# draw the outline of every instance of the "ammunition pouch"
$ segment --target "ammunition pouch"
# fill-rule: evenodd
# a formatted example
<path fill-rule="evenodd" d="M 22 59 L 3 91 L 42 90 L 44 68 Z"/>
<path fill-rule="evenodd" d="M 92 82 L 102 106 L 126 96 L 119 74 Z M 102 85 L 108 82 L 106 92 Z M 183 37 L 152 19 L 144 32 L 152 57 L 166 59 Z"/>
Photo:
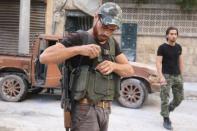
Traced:
<path fill-rule="evenodd" d="M 119 76 L 114 74 L 114 73 L 105 76 L 100 73 L 100 72 L 93 70 L 88 66 L 82 66 L 79 68 L 74 69 L 71 73 L 70 80 L 70 87 L 73 99 L 75 100 L 79 100 L 86 97 L 95 103 L 101 100 L 113 100 L 114 97 L 119 95 Z"/>
<path fill-rule="evenodd" d="M 89 66 L 83 66 L 73 69 L 70 75 L 70 84 L 71 96 L 72 96 L 74 100 L 80 100 L 80 99 L 85 97 L 86 93 L 86 90 L 89 77 Z"/>

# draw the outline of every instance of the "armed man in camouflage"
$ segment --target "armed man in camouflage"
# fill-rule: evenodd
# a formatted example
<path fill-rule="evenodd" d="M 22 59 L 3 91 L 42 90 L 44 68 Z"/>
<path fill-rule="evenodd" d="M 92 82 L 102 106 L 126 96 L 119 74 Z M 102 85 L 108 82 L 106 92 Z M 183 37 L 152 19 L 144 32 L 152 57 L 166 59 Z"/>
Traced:
<path fill-rule="evenodd" d="M 128 77 L 132 75 L 134 71 L 132 67 L 129 63 L 126 57 L 120 50 L 119 46 L 117 42 L 112 36 L 113 32 L 120 28 L 122 16 L 122 10 L 118 5 L 114 3 L 109 2 L 104 4 L 99 8 L 97 13 L 95 14 L 92 28 L 87 31 L 79 31 L 75 33 L 71 33 L 62 40 L 62 42 L 48 48 L 41 54 L 40 59 L 41 63 L 59 63 L 65 60 L 71 63 L 72 71 L 71 70 L 70 81 L 71 97 L 72 101 L 71 114 L 72 122 L 71 131 L 107 131 L 111 104 L 111 102 L 117 94 L 120 88 L 118 82 L 120 78 L 119 76 Z"/>
<path fill-rule="evenodd" d="M 166 31 L 166 35 L 167 43 L 165 43 L 159 46 L 157 53 L 157 57 L 156 64 L 158 73 L 160 78 L 161 88 L 160 96 L 161 98 L 161 115 L 163 116 L 164 120 L 163 127 L 171 131 L 172 127 L 171 122 L 169 118 L 169 113 L 175 109 L 182 101 L 184 97 L 183 94 L 183 80 L 182 76 L 183 72 L 183 66 L 182 49 L 180 45 L 176 43 L 177 38 L 178 34 L 178 29 L 174 27 L 169 27 Z M 173 96 L 173 100 L 169 103 L 169 95 L 171 88 L 172 90 Z"/>

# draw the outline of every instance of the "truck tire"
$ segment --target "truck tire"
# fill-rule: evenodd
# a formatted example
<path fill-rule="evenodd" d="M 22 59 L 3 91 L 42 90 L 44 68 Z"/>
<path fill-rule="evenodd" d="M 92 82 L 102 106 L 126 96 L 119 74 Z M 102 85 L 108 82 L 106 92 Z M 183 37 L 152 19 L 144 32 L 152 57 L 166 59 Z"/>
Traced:
<path fill-rule="evenodd" d="M 5 101 L 13 102 L 17 102 L 23 100 L 25 97 L 28 91 L 27 83 L 26 82 L 21 76 L 12 74 L 10 75 L 6 75 L 1 79 L 0 84 L 0 94 L 1 98 Z"/>
<path fill-rule="evenodd" d="M 118 99 L 119 103 L 123 106 L 125 107 L 137 109 L 137 108 L 141 108 L 146 100 L 147 100 L 148 95 L 148 91 L 144 83 L 141 81 L 137 79 L 133 78 L 129 78 L 127 79 L 126 79 L 121 82 L 120 97 Z"/>

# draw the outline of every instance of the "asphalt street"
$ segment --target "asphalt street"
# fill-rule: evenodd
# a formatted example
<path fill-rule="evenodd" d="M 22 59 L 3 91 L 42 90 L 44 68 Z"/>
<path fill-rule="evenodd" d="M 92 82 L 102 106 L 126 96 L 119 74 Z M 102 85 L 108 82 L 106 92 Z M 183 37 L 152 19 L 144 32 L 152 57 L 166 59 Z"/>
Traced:
<path fill-rule="evenodd" d="M 0 100 L 0 131 L 64 131 L 63 122 L 63 112 L 60 106 L 60 95 L 39 94 L 35 95 L 29 95 L 27 99 L 21 102 L 13 103 Z M 116 102 L 113 103 L 112 108 L 112 112 L 110 118 L 109 131 L 165 131 L 162 126 L 162 119 L 159 113 L 160 111 L 160 102 L 159 93 L 155 93 L 150 95 L 147 101 L 144 106 L 140 109 L 131 109 L 122 107 Z M 173 123 L 174 131 L 197 131 L 197 99 L 195 90 L 190 92 L 186 89 L 187 94 L 185 94 L 185 99 L 179 107 L 171 114 L 171 118 Z M 191 83 L 186 86 L 191 86 Z"/>

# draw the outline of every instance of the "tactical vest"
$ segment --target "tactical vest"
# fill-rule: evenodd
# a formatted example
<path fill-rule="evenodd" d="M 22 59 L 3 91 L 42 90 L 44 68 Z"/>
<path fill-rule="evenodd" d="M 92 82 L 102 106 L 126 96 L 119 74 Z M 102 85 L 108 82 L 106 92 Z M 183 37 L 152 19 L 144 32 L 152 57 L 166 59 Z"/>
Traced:
<path fill-rule="evenodd" d="M 104 49 L 100 49 L 102 50 L 100 56 L 94 59 L 93 64 L 93 66 L 91 67 L 87 65 L 80 65 L 76 68 L 72 69 L 70 76 L 70 87 L 71 95 L 72 99 L 77 100 L 79 100 L 83 98 L 87 98 L 96 103 L 97 102 L 101 100 L 113 100 L 114 98 L 119 96 L 120 84 L 120 78 L 117 74 L 113 73 L 106 75 L 101 74 L 99 71 L 95 70 L 95 67 L 104 60 L 102 55 L 109 55 L 111 61 L 115 62 L 115 44 L 114 39 L 110 37 L 108 41 L 110 49 L 108 50 Z M 94 41 L 93 37 L 88 34 L 88 33 L 84 31 L 80 31 L 79 33 L 82 39 L 84 44 L 92 44 L 92 41 Z"/>

